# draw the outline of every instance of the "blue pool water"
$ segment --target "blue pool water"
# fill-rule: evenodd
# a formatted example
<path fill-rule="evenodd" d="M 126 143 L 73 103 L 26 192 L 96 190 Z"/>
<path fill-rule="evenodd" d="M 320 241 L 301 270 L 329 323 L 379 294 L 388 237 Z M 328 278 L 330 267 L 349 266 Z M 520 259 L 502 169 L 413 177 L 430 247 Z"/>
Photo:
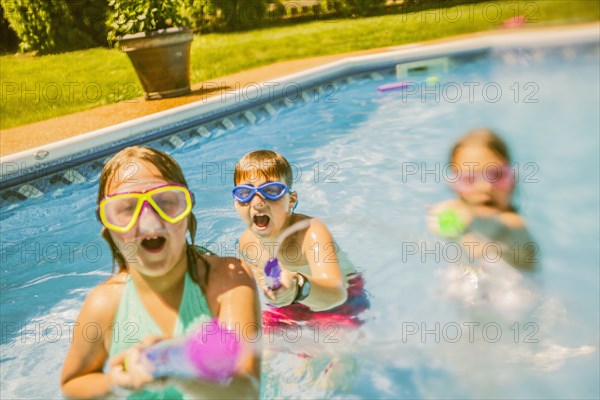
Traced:
<path fill-rule="evenodd" d="M 454 58 L 447 72 L 437 72 L 439 91 L 432 82 L 424 89 L 378 93 L 376 87 L 396 80 L 393 70 L 376 71 L 335 80 L 331 90 L 281 109 L 272 117 L 261 116 L 254 124 L 227 129 L 209 124 L 210 136 L 194 136 L 178 149 L 162 140 L 152 144 L 168 151 L 180 162 L 198 201 L 194 210 L 200 223 L 197 241 L 223 255 L 236 253 L 236 241 L 243 228 L 233 208 L 230 192 L 234 162 L 251 149 L 268 148 L 281 152 L 294 164 L 300 201 L 298 212 L 323 218 L 351 263 L 364 274 L 372 302 L 365 325 L 347 339 L 353 344 L 333 348 L 336 366 L 331 385 L 295 386 L 296 359 L 277 357 L 264 381 L 266 395 L 278 393 L 292 397 L 401 398 L 599 398 L 599 196 L 599 52 L 597 43 L 570 47 L 503 50 Z M 99 236 L 100 225 L 94 216 L 98 176 L 92 174 L 86 182 L 75 185 L 58 184 L 43 196 L 23 202 L 5 201 L 0 218 L 1 240 L 1 398 L 60 398 L 59 376 L 73 322 L 88 291 L 111 275 L 109 251 Z M 484 125 L 499 132 L 509 143 L 519 176 L 517 202 L 539 247 L 540 272 L 521 283 L 535 289 L 535 300 L 524 313 L 505 315 L 491 310 L 474 312 L 444 294 L 449 284 L 445 272 L 451 267 L 444 257 L 449 246 L 426 231 L 425 222 L 427 207 L 452 195 L 443 178 L 448 148 L 464 131 Z M 428 75 L 409 78 L 420 84 Z M 290 386 L 278 392 L 277 384 Z"/>

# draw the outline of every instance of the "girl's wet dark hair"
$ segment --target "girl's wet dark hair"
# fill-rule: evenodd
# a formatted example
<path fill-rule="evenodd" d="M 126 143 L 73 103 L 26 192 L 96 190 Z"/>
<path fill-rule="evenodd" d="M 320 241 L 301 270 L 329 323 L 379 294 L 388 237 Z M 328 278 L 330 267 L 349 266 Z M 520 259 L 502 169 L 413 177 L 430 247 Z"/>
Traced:
<path fill-rule="evenodd" d="M 140 163 L 144 162 L 153 165 L 159 172 L 164 179 L 171 183 L 176 183 L 188 187 L 187 183 L 180 166 L 171 156 L 159 150 L 140 146 L 132 146 L 122 150 L 115 155 L 107 162 L 102 171 L 99 178 L 98 203 L 110 193 L 106 193 L 112 184 L 135 179 L 135 174 L 140 168 Z M 195 236 L 197 228 L 197 219 L 191 212 L 188 218 L 188 229 L 191 241 L 187 247 L 187 253 L 190 266 L 195 266 L 197 260 L 200 256 L 195 247 Z M 120 273 L 128 270 L 125 258 L 113 240 L 108 229 L 103 226 L 101 235 L 108 243 L 112 253 L 114 263 L 118 265 Z M 196 268 L 190 268 L 190 274 L 197 281 Z M 118 175 L 123 172 L 123 176 Z M 208 278 L 208 268 L 206 276 Z"/>

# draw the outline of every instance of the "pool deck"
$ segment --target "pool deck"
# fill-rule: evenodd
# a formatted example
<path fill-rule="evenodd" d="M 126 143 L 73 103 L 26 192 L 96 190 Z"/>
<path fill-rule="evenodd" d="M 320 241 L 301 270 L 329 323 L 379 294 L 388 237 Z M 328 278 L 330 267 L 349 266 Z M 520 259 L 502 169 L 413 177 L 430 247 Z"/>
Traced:
<path fill-rule="evenodd" d="M 0 156 L 5 156 L 41 146 L 134 119 L 218 95 L 223 92 L 230 92 L 249 84 L 254 84 L 258 82 L 276 81 L 281 77 L 346 58 L 394 51 L 405 46 L 394 46 L 298 60 L 285 61 L 192 85 L 192 93 L 186 96 L 168 99 L 146 101 L 142 98 L 117 103 L 13 128 L 0 131 Z M 437 44 L 472 37 L 478 37 L 493 34 L 498 34 L 498 29 L 470 34 L 450 37 L 419 43 L 415 43 L 408 46 Z M 551 30 L 572 28 L 573 24 L 559 27 L 543 28 Z M 600 27 L 598 23 L 584 25 Z M 514 30 L 507 30 L 507 33 L 514 33 Z M 526 30 L 540 28 L 520 28 Z"/>
<path fill-rule="evenodd" d="M 121 102 L 17 127 L 0 131 L 1 142 L 0 151 L 0 156 L 5 156 L 106 127 L 197 101 L 205 100 L 209 97 L 218 95 L 224 91 L 231 92 L 240 87 L 260 82 L 275 81 L 281 77 L 349 57 L 390 51 L 395 48 L 390 47 L 365 50 L 356 52 L 289 61 L 285 61 L 192 85 L 192 93 L 181 97 L 166 99 L 147 101 L 141 98 Z"/>

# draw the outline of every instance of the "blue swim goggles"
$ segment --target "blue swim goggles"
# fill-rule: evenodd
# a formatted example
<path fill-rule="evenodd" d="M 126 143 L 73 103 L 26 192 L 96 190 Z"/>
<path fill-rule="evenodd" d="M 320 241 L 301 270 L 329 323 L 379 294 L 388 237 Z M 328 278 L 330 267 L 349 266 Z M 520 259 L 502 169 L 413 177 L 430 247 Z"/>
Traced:
<path fill-rule="evenodd" d="M 250 202 L 256 193 L 259 192 L 263 198 L 270 200 L 277 200 L 279 199 L 291 191 L 287 186 L 279 182 L 268 182 L 257 188 L 251 185 L 239 185 L 235 187 L 232 192 L 234 198 L 241 203 L 246 203 Z"/>

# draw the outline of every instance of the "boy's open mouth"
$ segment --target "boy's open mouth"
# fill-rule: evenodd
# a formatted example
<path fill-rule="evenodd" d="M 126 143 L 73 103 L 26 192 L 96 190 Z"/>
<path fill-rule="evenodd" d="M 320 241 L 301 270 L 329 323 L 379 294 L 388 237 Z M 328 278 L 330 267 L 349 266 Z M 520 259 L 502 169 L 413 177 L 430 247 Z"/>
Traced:
<path fill-rule="evenodd" d="M 150 252 L 158 252 L 162 250 L 165 244 L 166 240 L 164 237 L 158 236 L 159 237 L 151 238 L 147 238 L 142 240 L 141 245 L 144 249 Z"/>
<path fill-rule="evenodd" d="M 253 221 L 256 226 L 260 228 L 263 228 L 267 226 L 270 221 L 270 217 L 269 217 L 265 215 L 256 215 L 253 217 Z"/>

